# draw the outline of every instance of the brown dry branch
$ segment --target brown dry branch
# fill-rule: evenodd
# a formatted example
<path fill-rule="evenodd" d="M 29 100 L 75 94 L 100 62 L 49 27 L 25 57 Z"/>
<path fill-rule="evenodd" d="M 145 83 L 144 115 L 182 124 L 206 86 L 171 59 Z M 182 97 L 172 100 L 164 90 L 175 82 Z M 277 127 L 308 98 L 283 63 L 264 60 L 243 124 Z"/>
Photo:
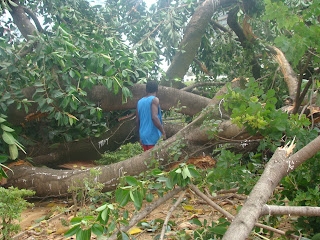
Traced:
<path fill-rule="evenodd" d="M 141 211 L 135 214 L 130 220 L 128 225 L 126 226 L 122 226 L 120 229 L 120 231 L 124 231 L 125 232 L 127 231 L 134 226 L 140 221 L 143 219 L 155 209 L 173 197 L 177 194 L 184 190 L 184 188 L 176 187 L 176 188 L 169 192 L 167 194 L 148 205 Z M 116 232 L 107 240 L 116 240 L 117 238 L 118 232 Z"/>
<path fill-rule="evenodd" d="M 186 192 L 186 190 L 182 191 L 184 192 L 181 192 L 179 197 L 175 203 L 170 209 L 168 212 L 164 222 L 163 225 L 160 237 L 160 240 L 163 240 L 165 235 L 165 230 L 166 232 L 167 225 L 171 216 L 173 212 L 181 202 L 182 202 Z"/>

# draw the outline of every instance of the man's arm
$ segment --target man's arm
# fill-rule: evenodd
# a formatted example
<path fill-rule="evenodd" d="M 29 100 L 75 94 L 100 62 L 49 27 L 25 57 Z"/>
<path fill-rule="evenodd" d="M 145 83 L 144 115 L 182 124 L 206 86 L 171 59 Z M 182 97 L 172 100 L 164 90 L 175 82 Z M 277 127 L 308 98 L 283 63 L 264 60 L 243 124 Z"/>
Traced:
<path fill-rule="evenodd" d="M 159 104 L 159 100 L 156 96 L 152 101 L 151 106 L 151 115 L 153 123 L 159 130 L 161 133 L 163 138 L 166 139 L 166 134 L 162 125 L 159 118 L 158 119 Z"/>

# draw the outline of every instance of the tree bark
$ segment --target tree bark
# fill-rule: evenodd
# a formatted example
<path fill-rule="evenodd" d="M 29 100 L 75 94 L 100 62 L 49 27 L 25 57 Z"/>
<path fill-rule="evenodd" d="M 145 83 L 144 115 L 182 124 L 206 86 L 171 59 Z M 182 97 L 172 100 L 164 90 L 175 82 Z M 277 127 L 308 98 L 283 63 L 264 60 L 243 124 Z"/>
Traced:
<path fill-rule="evenodd" d="M 166 79 L 170 81 L 163 81 L 166 86 L 170 86 L 170 84 L 176 87 L 182 87 L 185 85 L 180 82 L 174 82 L 170 80 L 177 78 L 182 79 L 188 70 L 200 46 L 201 40 L 204 34 L 207 27 L 211 20 L 213 14 L 220 5 L 227 5 L 235 3 L 235 1 L 229 0 L 206 0 L 196 9 L 185 31 L 184 36 L 179 45 L 179 48 L 174 57 L 171 64 L 166 72 Z"/>
<path fill-rule="evenodd" d="M 261 216 L 266 215 L 282 215 L 301 216 L 320 216 L 320 207 L 297 206 L 282 206 L 268 205 L 264 205 L 261 212 Z"/>
<path fill-rule="evenodd" d="M 307 145 L 293 155 L 289 157 L 292 148 L 288 147 L 282 148 L 278 148 L 266 166 L 264 171 L 261 177 L 251 192 L 246 202 L 229 227 L 223 239 L 230 240 L 239 240 L 247 238 L 262 212 L 263 207 L 266 203 L 281 180 L 281 179 L 314 155 L 320 150 L 320 136 L 319 136 Z"/>
<path fill-rule="evenodd" d="M 138 140 L 135 128 L 135 119 L 130 119 L 120 123 L 116 126 L 103 134 L 99 137 L 90 137 L 77 141 L 55 145 L 54 149 L 50 148 L 46 145 L 38 144 L 27 149 L 28 157 L 32 158 L 33 165 L 37 166 L 42 165 L 55 168 L 58 164 L 74 161 L 90 161 L 99 159 L 104 152 L 113 151 L 120 147 L 120 146 L 129 142 L 136 142 Z M 170 137 L 177 133 L 183 126 L 180 124 L 165 123 L 164 126 L 167 136 Z"/>
<path fill-rule="evenodd" d="M 20 5 L 18 0 L 14 0 L 13 2 L 14 2 L 19 6 L 15 7 L 11 5 L 10 6 L 12 10 L 10 13 L 15 23 L 19 29 L 22 35 L 27 39 L 29 39 L 29 36 L 35 35 L 37 33 L 37 29 L 35 27 L 31 22 L 27 16 L 22 6 Z"/>
<path fill-rule="evenodd" d="M 99 85 L 94 87 L 88 91 L 88 98 L 91 100 L 104 111 L 114 111 L 131 109 L 135 109 L 138 100 L 146 95 L 145 84 L 136 84 L 130 88 L 134 98 L 128 100 L 126 103 L 122 103 L 122 96 L 121 91 L 116 95 L 109 91 L 108 91 L 106 87 Z M 170 108 L 178 105 L 178 102 L 182 106 L 187 106 L 187 108 L 182 108 L 181 113 L 192 116 L 199 112 L 209 104 L 210 100 L 209 98 L 204 97 L 191 93 L 186 92 L 181 90 L 169 87 L 159 86 L 159 90 L 157 95 L 159 99 L 162 110 L 169 110 Z M 18 110 L 15 105 L 11 105 L 8 112 L 8 117 L 10 122 L 14 124 L 19 124 L 24 121 L 27 114 L 22 109 Z M 28 100 L 32 100 L 32 97 L 36 89 L 35 87 L 30 87 L 23 89 L 22 93 Z M 37 112 L 37 105 L 34 104 L 33 106 L 29 107 L 29 112 Z"/>

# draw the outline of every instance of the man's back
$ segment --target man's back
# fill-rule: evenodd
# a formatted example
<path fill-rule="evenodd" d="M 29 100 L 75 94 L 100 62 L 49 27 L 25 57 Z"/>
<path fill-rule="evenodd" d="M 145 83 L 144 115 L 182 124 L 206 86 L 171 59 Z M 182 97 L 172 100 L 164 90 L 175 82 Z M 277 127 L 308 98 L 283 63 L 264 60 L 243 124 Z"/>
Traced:
<path fill-rule="evenodd" d="M 152 115 L 151 108 L 152 100 L 156 97 L 154 96 L 149 96 L 143 98 L 138 101 L 137 108 L 139 116 L 140 121 L 139 134 L 141 140 L 141 144 L 144 145 L 155 145 L 160 137 L 161 137 L 161 133 L 157 127 L 154 124 L 152 120 Z M 158 117 L 160 120 L 162 125 L 161 112 L 160 107 L 159 105 L 158 113 Z"/>

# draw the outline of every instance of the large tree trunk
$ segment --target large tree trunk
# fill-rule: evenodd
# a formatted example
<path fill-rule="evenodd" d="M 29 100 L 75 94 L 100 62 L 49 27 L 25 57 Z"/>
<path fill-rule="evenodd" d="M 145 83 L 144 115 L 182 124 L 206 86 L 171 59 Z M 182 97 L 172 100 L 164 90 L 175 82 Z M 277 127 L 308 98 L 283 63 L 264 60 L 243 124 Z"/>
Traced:
<path fill-rule="evenodd" d="M 109 91 L 108 91 L 106 87 L 99 85 L 100 86 L 95 86 L 90 90 L 88 92 L 88 98 L 91 100 L 104 111 L 109 111 L 133 109 L 135 108 L 138 100 L 146 95 L 146 90 L 144 84 L 136 84 L 130 88 L 134 98 L 128 100 L 126 103 L 122 103 L 122 96 L 121 91 L 116 95 Z M 181 113 L 192 116 L 200 111 L 210 103 L 210 99 L 205 97 L 179 90 L 174 88 L 159 86 L 158 96 L 160 100 L 160 105 L 163 110 L 167 110 L 178 105 L 178 102 L 182 106 L 189 106 L 189 107 L 181 109 Z M 16 106 L 11 105 L 8 112 L 8 116 L 11 123 L 18 124 L 24 121 L 24 119 L 27 115 L 23 109 L 17 110 Z M 34 87 L 30 87 L 23 89 L 23 93 L 27 99 L 32 100 L 32 96 L 37 88 Z M 38 106 L 34 105 L 29 108 L 29 112 L 36 112 L 37 107 Z"/>
<path fill-rule="evenodd" d="M 179 140 L 183 139 L 185 144 L 189 146 L 184 149 L 184 154 L 190 155 L 195 154 L 200 145 L 209 142 L 208 136 L 206 134 L 205 130 L 200 129 L 203 119 L 199 119 L 184 128 L 175 135 L 152 149 L 139 155 L 121 162 L 105 166 L 99 166 L 95 169 L 101 170 L 101 174 L 97 180 L 105 185 L 104 190 L 107 191 L 115 188 L 119 178 L 123 175 L 136 175 L 148 169 L 148 166 L 144 163 L 146 162 L 150 164 L 152 158 L 162 162 L 159 164 L 167 164 L 170 160 L 170 148 Z M 58 170 L 43 168 L 24 166 L 12 166 L 13 174 L 8 172 L 9 178 L 7 183 L 8 187 L 12 185 L 19 188 L 23 188 L 35 190 L 37 196 L 60 196 L 69 194 L 68 189 L 74 184 L 78 184 L 82 182 L 84 178 L 88 178 L 90 173 L 90 169 L 82 170 Z M 220 125 L 222 136 L 220 137 L 228 138 L 232 138 L 242 132 L 240 129 L 233 125 L 227 120 Z M 238 139 L 244 138 L 244 136 L 237 138 Z M 231 128 L 235 131 L 230 131 Z M 227 129 L 229 131 L 222 131 Z M 227 133 L 231 135 L 226 135 Z"/>
<path fill-rule="evenodd" d="M 152 158 L 156 159 L 163 164 L 169 163 L 170 159 L 170 147 L 177 143 L 177 140 L 182 141 L 187 147 L 183 148 L 184 155 L 196 155 L 197 151 L 201 150 L 200 155 L 203 152 L 199 146 L 209 142 L 208 136 L 205 129 L 201 127 L 205 119 L 210 118 L 220 119 L 220 114 L 219 109 L 215 108 L 219 103 L 220 99 L 214 98 L 204 112 L 191 123 L 185 127 L 172 137 L 161 143 L 151 150 L 129 159 L 121 162 L 106 166 L 100 166 L 95 168 L 100 170 L 101 174 L 97 180 L 105 185 L 104 191 L 113 189 L 118 182 L 119 177 L 124 174 L 129 175 L 136 175 L 148 169 L 145 162 L 150 163 Z M 21 188 L 34 189 L 38 196 L 59 196 L 68 194 L 68 190 L 72 184 L 81 183 L 85 177 L 89 177 L 90 169 L 82 170 L 56 170 L 23 166 L 13 166 L 14 174 L 9 173 L 8 185 L 12 185 Z M 219 125 L 220 130 L 218 135 L 224 139 L 236 136 L 238 140 L 244 139 L 249 136 L 243 133 L 243 130 L 232 124 L 229 120 L 225 120 Z M 220 92 L 215 95 L 220 96 L 225 93 L 227 87 L 223 87 Z M 211 141 L 212 145 L 219 142 L 219 138 Z M 233 85 L 239 84 L 234 81 Z"/>
<path fill-rule="evenodd" d="M 81 160 L 93 160 L 98 158 L 102 152 L 115 150 L 120 144 L 125 143 L 128 139 L 134 135 L 134 121 L 126 121 L 108 131 L 98 138 L 91 137 L 70 143 L 63 143 L 56 145 L 54 149 L 42 144 L 27 148 L 28 157 L 32 157 L 35 164 L 40 165 L 54 166 L 63 161 L 68 161 L 72 159 Z M 180 104 L 179 106 L 188 106 L 185 108 L 181 108 L 181 113 L 192 116 L 199 112 L 208 105 L 211 99 L 173 88 L 160 86 L 158 94 L 160 101 L 161 109 L 167 110 Z M 95 86 L 92 90 L 88 92 L 88 97 L 105 111 L 124 110 L 136 108 L 137 101 L 146 94 L 145 88 L 145 84 L 136 84 L 131 89 L 134 97 L 126 103 L 122 104 L 121 93 L 115 95 L 107 90 L 105 86 Z M 23 110 L 18 111 L 16 108 L 12 107 L 8 113 L 10 121 L 16 124 L 20 123 L 25 118 L 26 114 Z M 173 127 L 170 123 L 165 125 L 169 137 L 177 132 L 178 126 Z M 22 90 L 27 99 L 32 99 L 35 89 L 31 87 Z M 34 105 L 30 112 L 36 111 L 36 106 Z"/>
<path fill-rule="evenodd" d="M 55 167 L 60 164 L 75 161 L 90 161 L 99 159 L 104 152 L 113 151 L 120 147 L 120 146 L 129 142 L 134 142 L 138 140 L 135 128 L 135 119 L 129 119 L 120 123 L 100 136 L 100 137 L 89 137 L 81 140 L 68 143 L 62 143 L 55 145 L 54 149 L 50 148 L 46 145 L 42 146 L 38 144 L 27 149 L 28 157 L 31 157 L 34 165 L 44 165 L 48 167 Z M 182 128 L 182 124 L 173 124 L 165 121 L 164 126 L 167 136 L 170 137 L 177 133 Z"/>

